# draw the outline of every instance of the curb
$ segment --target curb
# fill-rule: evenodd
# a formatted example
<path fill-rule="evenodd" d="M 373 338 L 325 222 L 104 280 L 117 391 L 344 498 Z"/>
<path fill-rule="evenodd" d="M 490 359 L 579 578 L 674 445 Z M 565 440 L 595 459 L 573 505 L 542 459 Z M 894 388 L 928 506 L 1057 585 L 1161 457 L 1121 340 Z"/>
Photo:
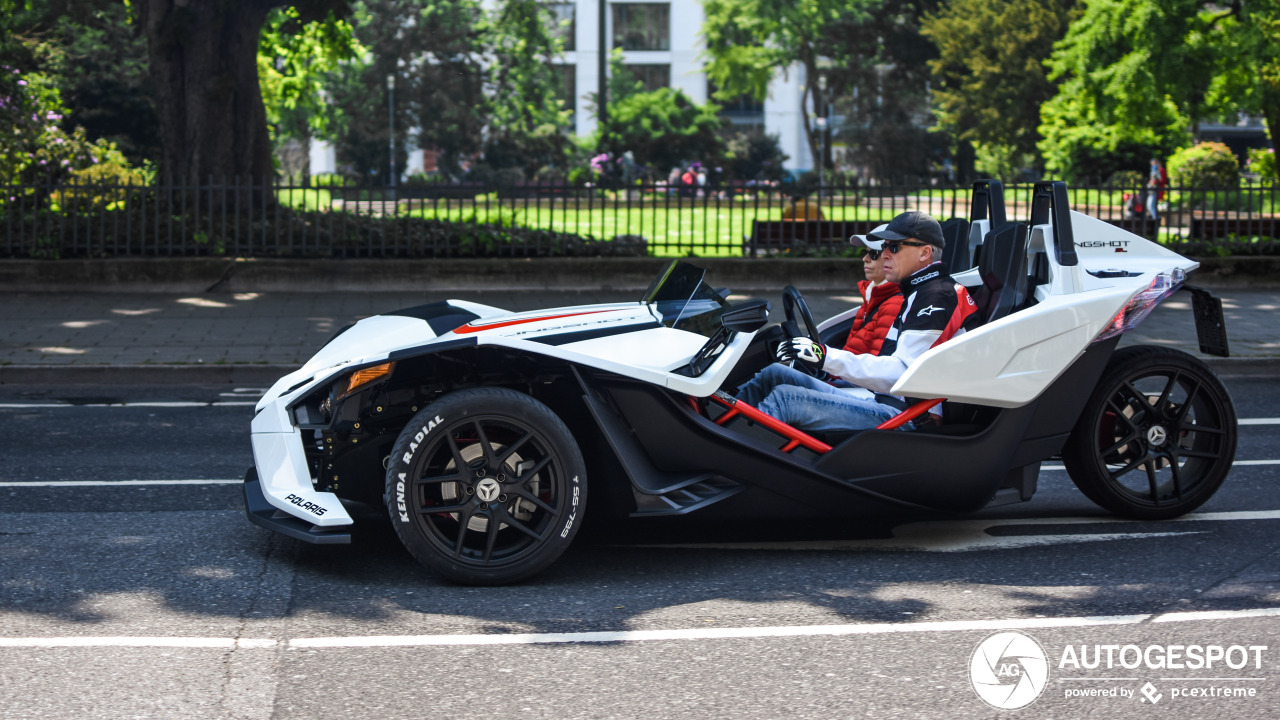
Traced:
<path fill-rule="evenodd" d="M 0 385 L 42 384 L 77 385 L 227 385 L 267 388 L 281 377 L 298 369 L 301 365 L 265 364 L 180 365 L 29 365 L 0 366 Z M 1266 376 L 1270 377 L 1280 376 L 1280 357 L 1218 358 L 1201 358 L 1218 375 L 1228 377 Z"/>
<path fill-rule="evenodd" d="M 8 292 L 130 292 L 199 293 L 232 292 L 459 292 L 500 289 L 506 291 L 580 289 L 606 291 L 642 291 L 670 258 L 344 259 L 146 258 L 116 258 L 96 260 L 8 260 L 0 266 L 0 286 Z M 846 290 L 862 275 L 860 260 L 851 258 L 691 258 L 707 271 L 713 283 L 736 291 L 775 290 L 789 284 L 805 291 Z M 1255 288 L 1280 287 L 1280 256 L 1203 258 L 1201 268 L 1192 275 L 1192 284 L 1213 288 Z"/>

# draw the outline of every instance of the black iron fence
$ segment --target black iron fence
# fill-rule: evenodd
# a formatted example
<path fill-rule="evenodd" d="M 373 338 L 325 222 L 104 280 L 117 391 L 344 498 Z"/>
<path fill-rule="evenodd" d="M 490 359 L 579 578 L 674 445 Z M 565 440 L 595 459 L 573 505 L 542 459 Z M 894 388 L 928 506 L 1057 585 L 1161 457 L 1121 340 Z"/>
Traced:
<path fill-rule="evenodd" d="M 706 187 L 653 184 L 614 188 L 561 185 L 430 185 L 390 189 L 336 185 L 318 186 L 236 179 L 195 184 L 118 185 L 38 184 L 0 186 L 0 256 L 47 258 L 141 256 L 377 257 L 532 256 L 621 254 L 724 256 L 847 252 L 846 234 L 865 231 L 907 209 L 923 210 L 941 219 L 969 215 L 970 190 L 967 186 L 868 184 L 807 188 L 769 183 L 747 183 Z M 1103 186 L 1071 189 L 1072 208 L 1192 254 L 1280 254 L 1277 186 L 1244 184 L 1236 188 L 1166 188 L 1155 197 L 1142 187 Z M 1006 213 L 1011 220 L 1028 220 L 1032 187 L 1029 183 L 1005 188 Z"/>

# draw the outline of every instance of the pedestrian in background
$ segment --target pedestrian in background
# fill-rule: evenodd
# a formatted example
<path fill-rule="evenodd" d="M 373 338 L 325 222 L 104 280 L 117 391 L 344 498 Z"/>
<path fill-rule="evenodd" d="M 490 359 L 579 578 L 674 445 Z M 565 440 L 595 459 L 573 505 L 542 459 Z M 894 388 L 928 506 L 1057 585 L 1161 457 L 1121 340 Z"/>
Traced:
<path fill-rule="evenodd" d="M 1152 220 L 1158 220 L 1158 204 L 1163 198 L 1163 190 L 1168 184 L 1168 178 L 1163 164 L 1156 158 L 1151 158 L 1147 185 L 1147 191 L 1146 212 Z"/>

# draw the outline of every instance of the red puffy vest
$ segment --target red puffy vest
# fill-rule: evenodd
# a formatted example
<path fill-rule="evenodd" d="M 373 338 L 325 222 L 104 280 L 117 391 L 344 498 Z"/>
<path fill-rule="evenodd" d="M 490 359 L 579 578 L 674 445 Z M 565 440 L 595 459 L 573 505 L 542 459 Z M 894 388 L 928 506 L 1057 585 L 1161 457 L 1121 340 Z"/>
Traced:
<path fill-rule="evenodd" d="M 895 283 L 886 282 L 872 288 L 869 281 L 863 280 L 857 285 L 864 301 L 854 318 L 848 338 L 843 349 L 850 352 L 878 354 L 883 344 L 885 338 L 901 308 L 904 299 Z"/>

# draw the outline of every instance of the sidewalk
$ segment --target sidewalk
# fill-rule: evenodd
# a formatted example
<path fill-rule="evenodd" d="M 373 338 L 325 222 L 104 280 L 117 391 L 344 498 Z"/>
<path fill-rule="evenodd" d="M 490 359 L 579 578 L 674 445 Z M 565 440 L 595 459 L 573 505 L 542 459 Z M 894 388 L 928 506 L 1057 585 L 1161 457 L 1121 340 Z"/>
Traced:
<path fill-rule="evenodd" d="M 476 301 L 514 311 L 602 302 L 638 300 L 640 290 L 547 291 L 470 290 L 423 292 L 274 292 L 140 293 L 114 292 L 0 293 L 0 384 L 13 383 L 207 383 L 264 386 L 303 363 L 338 329 L 362 317 L 452 297 Z M 1214 293 L 1223 299 L 1232 358 L 1207 358 L 1219 372 L 1280 375 L 1280 289 L 1221 289 Z M 1182 293 L 1163 303 L 1141 327 L 1125 336 L 1125 343 L 1147 343 L 1181 348 L 1199 356 L 1189 295 Z M 819 321 L 856 303 L 856 294 L 806 291 L 805 296 Z M 764 297 L 774 304 L 774 321 L 781 318 L 781 294 L 777 292 L 748 292 L 733 298 Z"/>

